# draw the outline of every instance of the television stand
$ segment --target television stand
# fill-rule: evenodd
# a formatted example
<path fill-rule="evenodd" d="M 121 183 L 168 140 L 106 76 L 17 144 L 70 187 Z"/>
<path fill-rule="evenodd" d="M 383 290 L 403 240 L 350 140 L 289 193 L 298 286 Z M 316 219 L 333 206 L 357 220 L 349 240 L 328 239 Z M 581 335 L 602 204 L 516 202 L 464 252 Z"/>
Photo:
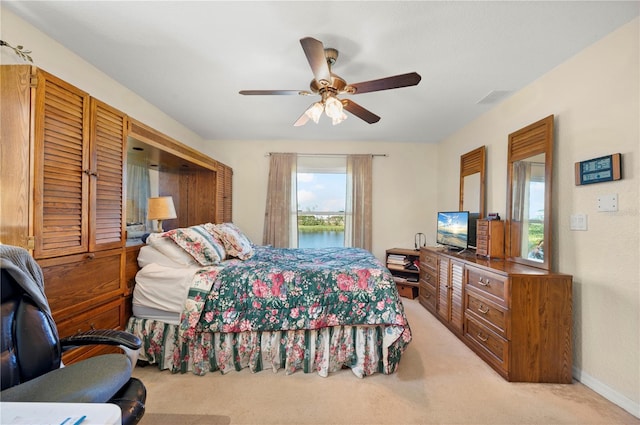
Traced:
<path fill-rule="evenodd" d="M 418 297 L 419 279 L 419 269 L 417 266 L 420 256 L 420 251 L 418 250 L 403 248 L 393 248 L 386 251 L 385 264 L 393 276 L 395 282 L 400 296 L 411 299 Z"/>

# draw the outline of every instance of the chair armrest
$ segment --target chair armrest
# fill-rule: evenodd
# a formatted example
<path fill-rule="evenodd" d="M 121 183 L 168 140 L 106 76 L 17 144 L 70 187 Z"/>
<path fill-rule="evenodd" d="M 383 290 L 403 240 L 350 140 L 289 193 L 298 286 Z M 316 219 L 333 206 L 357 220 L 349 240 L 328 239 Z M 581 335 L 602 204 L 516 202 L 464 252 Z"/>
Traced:
<path fill-rule="evenodd" d="M 104 329 L 100 329 L 96 330 L 92 330 L 70 336 L 59 340 L 64 351 L 80 346 L 87 345 L 107 345 L 122 346 L 134 350 L 138 350 L 141 346 L 141 342 L 138 337 L 128 332 L 116 330 Z"/>

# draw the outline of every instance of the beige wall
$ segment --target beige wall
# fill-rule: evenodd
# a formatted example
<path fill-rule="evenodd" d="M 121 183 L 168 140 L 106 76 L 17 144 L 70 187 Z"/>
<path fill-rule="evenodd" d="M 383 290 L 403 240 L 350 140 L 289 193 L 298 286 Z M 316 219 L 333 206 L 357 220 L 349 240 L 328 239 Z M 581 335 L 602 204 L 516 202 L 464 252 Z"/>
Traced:
<path fill-rule="evenodd" d="M 262 240 L 269 161 L 268 152 L 327 153 L 360 153 L 387 154 L 387 157 L 375 157 L 373 161 L 373 253 L 382 260 L 386 249 L 396 247 L 413 247 L 415 232 L 426 233 L 435 228 L 435 189 L 437 146 L 421 144 L 366 142 L 300 142 L 290 141 L 212 142 L 208 154 L 233 167 L 234 172 L 233 215 L 234 222 L 244 229 L 253 241 L 261 244 Z"/>
<path fill-rule="evenodd" d="M 555 153 L 553 211 L 556 265 L 555 270 L 574 275 L 574 376 L 633 413 L 640 417 L 640 254 L 639 205 L 640 117 L 639 20 L 636 19 L 556 68 L 441 143 L 439 147 L 439 182 L 438 205 L 453 205 L 457 195 L 454 182 L 458 170 L 445 165 L 456 162 L 461 154 L 481 144 L 487 145 L 488 210 L 503 215 L 506 209 L 506 151 L 508 134 L 550 114 L 555 114 Z M 576 187 L 574 183 L 574 162 L 620 152 L 623 158 L 623 180 Z M 619 212 L 597 212 L 597 196 L 618 193 Z M 588 231 L 569 231 L 570 214 L 587 213 Z"/>
<path fill-rule="evenodd" d="M 23 45 L 26 50 L 31 50 L 34 65 L 66 81 L 87 92 L 92 96 L 124 112 L 130 116 L 176 139 L 197 149 L 201 148 L 203 144 L 201 137 L 185 127 L 130 90 L 121 85 L 111 78 L 11 12 L 0 6 L 0 27 L 2 39 L 14 46 Z M 26 64 L 7 48 L 2 48 L 0 52 L 0 64 Z"/>
<path fill-rule="evenodd" d="M 556 114 L 556 153 L 554 210 L 557 270 L 574 275 L 574 360 L 576 377 L 617 404 L 640 417 L 640 309 L 639 174 L 640 149 L 639 120 L 639 20 L 635 20 L 555 69 L 438 145 L 370 143 L 226 142 L 203 142 L 198 136 L 51 39 L 0 7 L 1 39 L 32 49 L 37 65 L 77 86 L 145 123 L 234 167 L 234 220 L 256 241 L 261 241 L 268 162 L 267 152 L 278 151 L 345 153 L 387 153 L 388 157 L 374 159 L 374 254 L 380 258 L 387 247 L 412 246 L 415 232 L 427 233 L 429 243 L 434 243 L 435 212 L 440 209 L 454 209 L 458 206 L 459 155 L 482 145 L 487 145 L 487 211 L 504 213 L 506 201 L 506 140 L 509 133 L 549 114 Z M 615 152 L 623 153 L 624 177 L 622 181 L 575 187 L 573 183 L 573 166 L 575 162 Z M 597 195 L 618 193 L 620 207 L 617 213 L 596 212 Z M 568 231 L 569 215 L 582 212 L 588 215 L 588 232 Z M 3 63 L 15 62 L 15 57 L 3 48 L 0 57 Z"/>

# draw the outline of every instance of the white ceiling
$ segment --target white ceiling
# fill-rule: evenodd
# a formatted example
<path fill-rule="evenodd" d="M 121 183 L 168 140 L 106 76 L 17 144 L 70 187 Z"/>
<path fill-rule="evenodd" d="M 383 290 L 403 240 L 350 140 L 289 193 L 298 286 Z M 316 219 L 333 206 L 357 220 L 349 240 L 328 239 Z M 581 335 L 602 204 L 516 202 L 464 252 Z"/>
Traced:
<path fill-rule="evenodd" d="M 437 143 L 495 105 L 477 103 L 494 91 L 516 92 L 573 55 L 639 15 L 640 1 L 471 2 L 401 1 L 299 1 L 295 2 L 197 1 L 3 1 L 3 5 L 207 140 L 306 140 L 391 141 Z M 325 115 L 317 125 L 311 122 L 300 128 L 291 125 L 317 97 L 297 96 L 241 96 L 239 89 L 308 89 L 313 74 L 298 40 L 308 35 L 341 52 L 333 70 L 350 84 L 415 71 L 423 77 L 418 86 L 351 96 L 352 100 L 383 118 L 377 124 L 368 124 L 354 116 L 334 127 Z M 37 64 L 38 51 L 32 53 Z"/>

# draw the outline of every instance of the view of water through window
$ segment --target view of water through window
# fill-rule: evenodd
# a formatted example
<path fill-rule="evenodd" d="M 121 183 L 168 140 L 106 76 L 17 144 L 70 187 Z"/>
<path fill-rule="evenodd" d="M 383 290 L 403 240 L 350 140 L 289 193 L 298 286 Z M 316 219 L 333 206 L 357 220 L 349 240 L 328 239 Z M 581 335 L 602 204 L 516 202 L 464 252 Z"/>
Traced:
<path fill-rule="evenodd" d="M 298 248 L 344 247 L 344 217 L 346 193 L 346 175 L 342 173 L 298 173 L 297 185 L 298 207 Z"/>
<path fill-rule="evenodd" d="M 332 247 L 340 247 L 344 246 L 344 230 L 340 231 L 331 231 L 309 232 L 298 232 L 298 248 L 309 248 Z"/>

